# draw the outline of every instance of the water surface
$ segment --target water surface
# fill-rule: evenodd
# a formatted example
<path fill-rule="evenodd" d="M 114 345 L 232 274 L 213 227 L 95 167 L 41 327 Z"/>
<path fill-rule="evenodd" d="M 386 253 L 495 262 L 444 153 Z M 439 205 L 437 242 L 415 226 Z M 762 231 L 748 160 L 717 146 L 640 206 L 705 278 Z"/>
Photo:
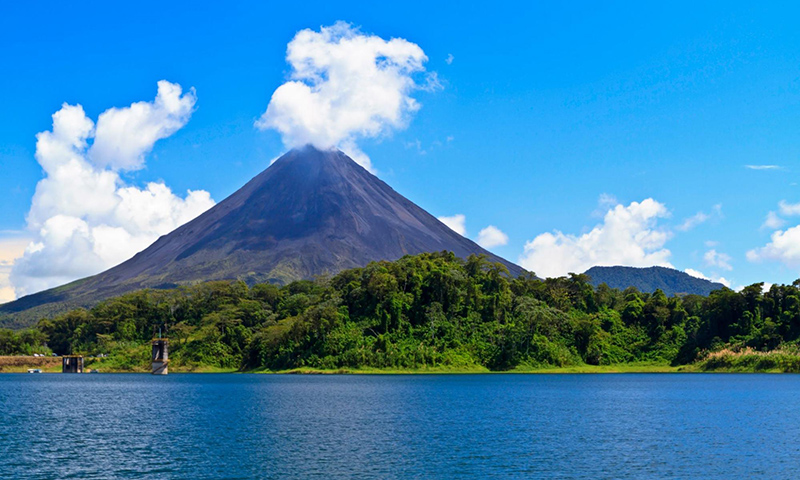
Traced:
<path fill-rule="evenodd" d="M 522 478 L 797 478 L 800 461 L 800 375 L 690 375 L 670 374 L 540 375 L 292 376 L 215 374 L 174 374 L 164 377 L 131 374 L 63 375 L 0 374 L 0 478 L 123 478 Z"/>

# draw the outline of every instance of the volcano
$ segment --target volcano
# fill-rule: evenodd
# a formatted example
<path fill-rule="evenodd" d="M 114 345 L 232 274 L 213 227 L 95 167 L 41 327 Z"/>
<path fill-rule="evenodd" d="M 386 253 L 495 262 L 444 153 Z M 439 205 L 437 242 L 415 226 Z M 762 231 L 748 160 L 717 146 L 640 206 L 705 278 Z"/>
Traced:
<path fill-rule="evenodd" d="M 522 272 L 521 267 L 492 254 L 451 229 L 377 178 L 340 151 L 324 151 L 308 146 L 287 153 L 233 194 L 198 217 L 159 239 L 149 247 L 125 262 L 102 273 L 53 289 L 24 297 L 0 307 L 0 315 L 6 315 L 14 325 L 29 324 L 40 317 L 79 307 L 89 307 L 104 299 L 142 288 L 166 288 L 212 280 L 243 280 L 249 284 L 264 282 L 282 283 L 334 274 L 344 269 L 364 266 L 372 261 L 395 260 L 405 255 L 448 250 L 463 258 L 473 254 L 484 254 L 490 260 L 504 264 L 514 277 Z"/>

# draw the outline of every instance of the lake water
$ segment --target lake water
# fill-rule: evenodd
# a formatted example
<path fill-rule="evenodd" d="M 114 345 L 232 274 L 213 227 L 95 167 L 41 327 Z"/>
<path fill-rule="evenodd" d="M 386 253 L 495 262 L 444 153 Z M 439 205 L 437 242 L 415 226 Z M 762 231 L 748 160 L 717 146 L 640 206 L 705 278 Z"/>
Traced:
<path fill-rule="evenodd" d="M 557 375 L 286 376 L 222 374 L 174 374 L 164 377 L 131 374 L 65 375 L 0 374 L 0 478 L 123 478 L 493 478 L 797 478 L 800 473 L 800 375 L 703 375 L 697 374 Z"/>

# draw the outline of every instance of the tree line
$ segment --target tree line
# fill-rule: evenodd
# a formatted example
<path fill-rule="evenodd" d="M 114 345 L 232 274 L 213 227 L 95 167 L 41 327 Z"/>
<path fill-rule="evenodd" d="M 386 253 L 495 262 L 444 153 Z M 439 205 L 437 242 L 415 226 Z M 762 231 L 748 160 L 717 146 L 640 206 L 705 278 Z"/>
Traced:
<path fill-rule="evenodd" d="M 463 260 L 448 252 L 407 256 L 393 262 L 376 262 L 329 277 L 281 285 L 216 281 L 169 290 L 141 290 L 105 301 L 90 309 L 79 309 L 51 318 L 41 319 L 34 328 L 20 331 L 0 330 L 0 355 L 42 353 L 108 355 L 123 367 L 148 364 L 150 340 L 158 326 L 169 333 L 172 361 L 180 365 L 241 369 L 344 368 L 414 369 L 428 367 L 484 367 L 490 370 L 578 365 L 608 365 L 635 362 L 650 362 L 676 365 L 691 364 L 709 352 L 742 347 L 764 352 L 797 345 L 800 334 L 800 280 L 790 285 L 774 285 L 766 292 L 760 282 L 737 292 L 724 288 L 705 296 L 692 295 L 667 297 L 663 292 L 645 293 L 632 288 L 620 291 L 602 284 L 593 289 L 586 274 L 540 280 L 530 273 L 513 279 L 503 265 L 475 255 Z"/>

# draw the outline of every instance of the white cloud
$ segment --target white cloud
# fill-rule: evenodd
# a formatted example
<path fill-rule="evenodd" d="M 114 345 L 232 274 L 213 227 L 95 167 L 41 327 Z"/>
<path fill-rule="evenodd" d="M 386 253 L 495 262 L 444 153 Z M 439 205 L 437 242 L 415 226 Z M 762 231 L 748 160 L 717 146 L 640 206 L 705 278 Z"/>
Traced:
<path fill-rule="evenodd" d="M 777 230 L 783 228 L 787 223 L 787 221 L 774 211 L 769 211 L 764 222 L 761 226 L 761 229 Z M 789 203 L 785 200 L 781 200 L 778 205 L 780 215 L 787 216 L 795 216 L 800 215 L 800 203 L 794 204 Z"/>
<path fill-rule="evenodd" d="M 722 208 L 721 204 L 713 205 L 712 212 L 713 213 L 707 214 L 701 211 L 690 217 L 684 220 L 682 224 L 676 227 L 679 231 L 687 231 L 715 217 L 720 218 L 722 217 Z"/>
<path fill-rule="evenodd" d="M 598 204 L 603 207 L 612 207 L 620 203 L 614 195 L 606 193 L 601 193 L 598 199 Z"/>
<path fill-rule="evenodd" d="M 711 217 L 703 212 L 699 212 L 693 216 L 688 218 L 680 225 L 676 228 L 681 231 L 687 231 L 696 226 L 707 221 Z"/>
<path fill-rule="evenodd" d="M 441 216 L 436 218 L 443 223 L 452 230 L 459 234 L 459 235 L 466 236 L 465 215 L 461 214 L 457 214 L 452 216 Z"/>
<path fill-rule="evenodd" d="M 15 262 L 9 276 L 18 296 L 29 294 L 102 271 L 123 261 L 145 248 L 159 237 L 197 216 L 215 204 L 207 191 L 188 191 L 184 198 L 178 197 L 163 183 L 151 182 L 144 189 L 124 184 L 118 171 L 141 168 L 146 154 L 157 140 L 174 132 L 187 122 L 195 102 L 194 93 L 182 94 L 180 86 L 162 80 L 158 85 L 158 94 L 153 102 L 138 102 L 126 108 L 108 110 L 100 115 L 97 126 L 85 114 L 81 105 L 65 105 L 53 115 L 53 129 L 37 134 L 36 158 L 45 171 L 45 177 L 38 183 L 27 218 L 28 228 L 33 237 L 23 256 Z"/>
<path fill-rule="evenodd" d="M 731 257 L 724 253 L 718 253 L 715 249 L 711 249 L 704 254 L 704 260 L 706 265 L 721 268 L 729 271 L 734 268 L 730 265 Z"/>
<path fill-rule="evenodd" d="M 775 230 L 782 228 L 786 223 L 786 221 L 778 216 L 774 211 L 770 211 L 767 215 L 765 220 L 761 227 L 762 229 L 766 229 Z"/>
<path fill-rule="evenodd" d="M 370 159 L 356 146 L 357 139 L 379 137 L 393 130 L 405 128 L 411 115 L 421 106 L 410 94 L 417 89 L 435 88 L 438 84 L 434 74 L 428 74 L 427 83 L 418 84 L 414 77 L 425 71 L 426 55 L 418 45 L 400 38 L 385 40 L 377 36 L 364 34 L 350 24 L 338 22 L 317 31 L 306 29 L 298 32 L 288 45 L 286 59 L 291 68 L 290 80 L 276 89 L 265 112 L 255 124 L 260 129 L 277 129 L 287 147 L 297 147 L 310 144 L 322 149 L 340 148 L 367 169 L 371 169 Z"/>
<path fill-rule="evenodd" d="M 700 272 L 692 268 L 687 268 L 684 272 L 696 278 L 699 278 L 704 280 L 708 280 L 708 277 L 707 277 Z"/>
<path fill-rule="evenodd" d="M 508 236 L 498 228 L 492 225 L 490 225 L 480 231 L 478 235 L 477 243 L 481 246 L 488 249 L 498 246 L 506 245 L 508 242 Z"/>
<path fill-rule="evenodd" d="M 607 213 L 610 208 L 615 206 L 619 204 L 619 202 L 615 196 L 611 194 L 605 193 L 601 193 L 598 198 L 597 207 L 591 214 L 594 217 L 602 218 Z"/>
<path fill-rule="evenodd" d="M 134 170 L 142 168 L 144 164 L 144 156 L 150 151 L 157 140 L 168 137 L 184 126 L 188 122 L 196 102 L 194 89 L 184 95 L 180 86 L 163 80 L 158 82 L 158 91 L 154 102 L 138 102 L 124 108 L 112 108 L 102 113 L 98 118 L 93 143 L 88 152 L 88 159 L 98 168 L 110 167 L 115 170 Z"/>
<path fill-rule="evenodd" d="M 784 230 L 780 230 L 773 232 L 771 236 L 771 241 L 763 247 L 753 249 L 747 252 L 746 256 L 748 260 L 752 262 L 769 261 L 778 261 L 790 267 L 796 267 L 800 266 L 800 225 Z"/>
<path fill-rule="evenodd" d="M 705 275 L 701 272 L 690 268 L 686 268 L 684 272 L 694 277 L 722 284 L 726 287 L 731 288 L 731 282 L 727 279 L 723 277 L 709 277 Z"/>
<path fill-rule="evenodd" d="M 795 204 L 791 204 L 783 200 L 779 201 L 779 210 L 782 215 L 787 216 L 793 216 L 800 215 L 800 203 Z"/>
<path fill-rule="evenodd" d="M 508 236 L 494 225 L 489 225 L 478 233 L 477 243 L 483 247 L 489 249 L 498 246 L 506 245 L 508 242 Z M 436 218 L 449 228 L 465 238 L 467 236 L 466 223 L 466 218 L 464 214 L 458 214 L 451 216 L 441 216 Z"/>
<path fill-rule="evenodd" d="M 445 62 L 449 65 L 451 65 L 452 64 L 454 60 L 454 56 L 452 54 L 448 54 L 446 58 L 445 57 Z"/>
<path fill-rule="evenodd" d="M 589 232 L 579 236 L 558 232 L 541 234 L 525 244 L 523 255 L 519 259 L 520 265 L 541 276 L 552 277 L 564 275 L 571 272 L 582 272 L 595 265 L 611 266 L 615 265 L 636 266 L 642 267 L 655 265 L 672 266 L 668 261 L 671 252 L 663 246 L 671 236 L 669 231 L 658 228 L 658 219 L 668 217 L 669 213 L 664 205 L 649 197 L 641 202 L 632 202 L 629 206 L 617 205 L 607 211 L 602 224 L 596 226 Z"/>
<path fill-rule="evenodd" d="M 30 239 L 20 238 L 8 238 L 6 239 L 0 239 L 0 303 L 3 303 L 14 300 L 16 296 L 9 277 L 14 262 L 24 254 L 25 249 L 30 242 Z"/>
<path fill-rule="evenodd" d="M 782 169 L 782 167 L 778 165 L 771 165 L 767 164 L 765 165 L 745 165 L 745 168 L 753 170 L 777 170 Z"/>
<path fill-rule="evenodd" d="M 415 141 L 409 142 L 405 142 L 404 146 L 405 146 L 406 149 L 415 149 L 419 155 L 425 155 L 427 154 L 427 150 L 422 147 L 422 142 L 418 139 L 413 140 Z"/>
<path fill-rule="evenodd" d="M 688 268 L 684 270 L 684 272 L 696 278 L 705 279 L 703 280 L 708 280 L 710 279 L 703 274 L 703 273 L 693 269 L 689 268 Z"/>

